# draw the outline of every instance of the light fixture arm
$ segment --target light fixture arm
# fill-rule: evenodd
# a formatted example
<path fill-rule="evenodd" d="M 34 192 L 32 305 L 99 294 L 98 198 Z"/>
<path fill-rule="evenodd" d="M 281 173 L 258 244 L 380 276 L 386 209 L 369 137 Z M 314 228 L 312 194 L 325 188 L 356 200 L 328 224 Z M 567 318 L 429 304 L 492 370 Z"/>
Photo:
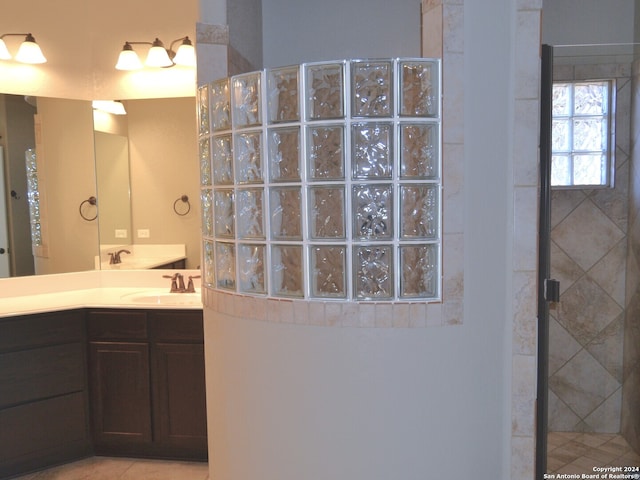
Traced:
<path fill-rule="evenodd" d="M 29 41 L 35 42 L 34 38 L 31 33 L 7 33 L 5 34 L 0 35 L 0 39 L 2 39 L 7 36 L 25 36 L 28 42 Z"/>

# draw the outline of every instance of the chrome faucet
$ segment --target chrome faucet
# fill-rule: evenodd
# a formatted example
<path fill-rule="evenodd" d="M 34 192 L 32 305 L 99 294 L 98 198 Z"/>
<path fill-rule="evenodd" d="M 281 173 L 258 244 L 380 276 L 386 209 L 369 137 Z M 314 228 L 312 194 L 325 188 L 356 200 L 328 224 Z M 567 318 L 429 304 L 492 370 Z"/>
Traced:
<path fill-rule="evenodd" d="M 130 254 L 131 253 L 129 250 L 123 249 L 116 252 L 110 252 L 107 254 L 111 257 L 110 258 L 109 264 L 118 264 L 122 263 L 121 257 L 120 257 L 122 253 Z"/>

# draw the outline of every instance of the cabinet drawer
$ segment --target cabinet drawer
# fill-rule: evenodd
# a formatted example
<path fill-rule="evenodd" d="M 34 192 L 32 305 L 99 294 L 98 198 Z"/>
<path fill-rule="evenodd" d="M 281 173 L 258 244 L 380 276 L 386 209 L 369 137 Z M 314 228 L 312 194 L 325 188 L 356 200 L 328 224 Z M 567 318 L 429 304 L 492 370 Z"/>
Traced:
<path fill-rule="evenodd" d="M 148 338 L 147 315 L 145 311 L 132 311 L 126 310 L 110 311 L 89 311 L 87 321 L 87 332 L 90 340 L 127 340 L 134 341 L 145 340 Z"/>
<path fill-rule="evenodd" d="M 42 346 L 83 340 L 83 313 L 79 311 L 41 314 L 0 319 L 0 352 L 10 351 Z"/>
<path fill-rule="evenodd" d="M 30 350 L 0 354 L 0 408 L 73 392 L 78 392 L 84 390 L 84 345 L 80 343 L 73 343 L 39 348 Z"/>
<path fill-rule="evenodd" d="M 0 475 L 15 473 L 57 462 L 70 457 L 70 454 L 81 455 L 88 450 L 87 414 L 84 396 L 81 392 L 15 407 L 0 411 Z"/>
<path fill-rule="evenodd" d="M 153 339 L 158 342 L 203 343 L 204 339 L 203 330 L 203 316 L 201 311 L 158 311 L 149 313 L 149 319 L 152 325 Z"/>

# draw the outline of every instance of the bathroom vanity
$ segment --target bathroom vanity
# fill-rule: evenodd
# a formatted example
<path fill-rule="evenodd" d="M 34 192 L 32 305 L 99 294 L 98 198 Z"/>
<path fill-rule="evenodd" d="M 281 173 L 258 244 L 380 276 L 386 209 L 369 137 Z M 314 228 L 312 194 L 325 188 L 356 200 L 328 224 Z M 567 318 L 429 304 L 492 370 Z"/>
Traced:
<path fill-rule="evenodd" d="M 95 273 L 77 274 L 84 278 L 63 277 L 90 285 L 98 276 L 96 288 L 0 298 L 0 479 L 95 454 L 100 455 L 201 460 L 207 460 L 207 445 L 202 305 L 190 294 L 169 294 L 167 281 L 157 272 L 122 275 L 125 287 L 112 287 L 113 274 Z M 155 282 L 139 281 L 140 275 Z M 31 311 L 24 311 L 28 301 Z"/>

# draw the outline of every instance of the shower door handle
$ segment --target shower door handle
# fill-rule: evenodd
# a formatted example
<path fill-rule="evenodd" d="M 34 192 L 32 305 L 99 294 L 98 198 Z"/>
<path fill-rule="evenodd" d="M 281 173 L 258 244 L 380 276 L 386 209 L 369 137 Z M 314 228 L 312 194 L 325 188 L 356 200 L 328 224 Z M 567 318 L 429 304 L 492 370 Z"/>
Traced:
<path fill-rule="evenodd" d="M 544 295 L 547 302 L 560 302 L 560 281 L 553 279 L 545 279 L 544 285 L 545 287 Z"/>

